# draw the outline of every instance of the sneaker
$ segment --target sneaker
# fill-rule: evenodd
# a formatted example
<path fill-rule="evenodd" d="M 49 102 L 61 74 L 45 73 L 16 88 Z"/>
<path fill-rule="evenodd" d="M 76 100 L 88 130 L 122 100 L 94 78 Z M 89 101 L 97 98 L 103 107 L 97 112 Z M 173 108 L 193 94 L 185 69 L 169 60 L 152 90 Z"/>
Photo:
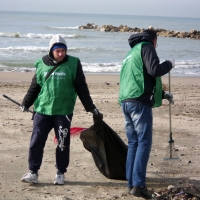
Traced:
<path fill-rule="evenodd" d="M 65 181 L 65 177 L 64 174 L 56 174 L 55 177 L 54 184 L 57 185 L 63 185 Z"/>
<path fill-rule="evenodd" d="M 148 187 L 142 186 L 136 186 L 130 191 L 130 195 L 131 194 L 137 197 L 141 197 L 145 199 L 151 199 L 152 197 L 152 196 L 149 192 L 147 188 Z"/>
<path fill-rule="evenodd" d="M 24 174 L 22 177 L 21 181 L 23 182 L 34 183 L 38 183 L 38 174 L 33 174 L 29 172 L 29 173 Z"/>

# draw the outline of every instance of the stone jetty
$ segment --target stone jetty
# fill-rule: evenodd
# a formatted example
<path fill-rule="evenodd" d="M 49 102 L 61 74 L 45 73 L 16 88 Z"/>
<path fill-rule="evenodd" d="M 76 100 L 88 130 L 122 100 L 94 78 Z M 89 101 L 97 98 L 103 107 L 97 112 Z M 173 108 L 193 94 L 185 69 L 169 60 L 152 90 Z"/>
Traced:
<path fill-rule="evenodd" d="M 88 24 L 79 26 L 79 29 L 94 29 L 99 31 L 108 32 L 128 32 L 139 33 L 146 29 L 143 28 L 138 28 L 136 27 L 132 28 L 125 25 L 121 25 L 118 27 L 111 25 L 104 25 L 100 27 L 99 26 L 92 23 L 86 23 Z M 169 37 L 181 38 L 198 39 L 199 41 L 200 37 L 200 31 L 194 30 L 188 31 L 190 32 L 181 31 L 183 32 L 178 31 L 161 29 L 152 27 L 153 26 L 149 26 L 148 29 L 152 29 L 156 31 L 158 36 Z"/>

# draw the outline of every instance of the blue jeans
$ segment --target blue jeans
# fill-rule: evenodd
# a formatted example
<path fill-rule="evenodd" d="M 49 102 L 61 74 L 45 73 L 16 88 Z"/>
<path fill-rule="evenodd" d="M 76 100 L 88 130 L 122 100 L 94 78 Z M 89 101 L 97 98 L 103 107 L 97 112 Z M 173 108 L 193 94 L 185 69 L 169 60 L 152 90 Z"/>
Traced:
<path fill-rule="evenodd" d="M 146 171 L 147 165 L 149 158 L 152 145 L 152 108 L 146 105 L 135 102 L 122 102 L 122 109 L 125 119 L 125 125 L 126 133 L 128 141 L 128 150 L 126 166 L 126 177 L 128 181 L 128 187 L 131 188 L 135 186 L 146 186 Z"/>

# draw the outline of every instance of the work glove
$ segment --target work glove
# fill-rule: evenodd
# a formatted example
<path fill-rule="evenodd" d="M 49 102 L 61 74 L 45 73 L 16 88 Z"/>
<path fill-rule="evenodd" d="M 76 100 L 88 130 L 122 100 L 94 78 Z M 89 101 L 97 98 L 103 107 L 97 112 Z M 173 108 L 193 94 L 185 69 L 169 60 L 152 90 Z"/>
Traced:
<path fill-rule="evenodd" d="M 28 112 L 28 108 L 27 108 L 24 106 L 20 106 L 20 108 L 22 111 L 23 112 Z"/>
<path fill-rule="evenodd" d="M 103 114 L 100 113 L 98 109 L 95 108 L 94 110 L 90 111 L 93 115 L 93 117 L 94 121 L 98 120 L 102 120 L 103 118 Z"/>
<path fill-rule="evenodd" d="M 165 61 L 167 61 L 171 62 L 172 66 L 173 69 L 175 66 L 175 60 L 173 59 L 168 59 Z"/>
<path fill-rule="evenodd" d="M 174 104 L 173 95 L 170 93 L 165 93 L 164 92 L 163 99 L 167 99 L 168 100 L 170 104 Z"/>

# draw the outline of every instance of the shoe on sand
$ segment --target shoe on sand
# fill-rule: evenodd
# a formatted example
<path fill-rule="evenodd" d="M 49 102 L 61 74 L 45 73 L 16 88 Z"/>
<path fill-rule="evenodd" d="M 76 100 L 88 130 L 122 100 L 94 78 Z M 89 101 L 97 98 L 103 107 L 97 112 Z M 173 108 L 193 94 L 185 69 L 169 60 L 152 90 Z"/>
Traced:
<path fill-rule="evenodd" d="M 22 182 L 33 183 L 38 183 L 38 174 L 34 174 L 33 172 L 33 174 L 29 172 L 29 173 L 24 174 L 21 179 Z"/>
<path fill-rule="evenodd" d="M 134 186 L 134 188 L 130 191 L 130 195 L 131 194 L 137 197 L 141 197 L 145 199 L 151 199 L 152 197 L 152 196 L 149 192 L 147 188 L 148 187 L 142 186 Z"/>
<path fill-rule="evenodd" d="M 54 184 L 57 185 L 63 185 L 65 181 L 65 177 L 64 174 L 56 174 L 55 177 Z"/>

